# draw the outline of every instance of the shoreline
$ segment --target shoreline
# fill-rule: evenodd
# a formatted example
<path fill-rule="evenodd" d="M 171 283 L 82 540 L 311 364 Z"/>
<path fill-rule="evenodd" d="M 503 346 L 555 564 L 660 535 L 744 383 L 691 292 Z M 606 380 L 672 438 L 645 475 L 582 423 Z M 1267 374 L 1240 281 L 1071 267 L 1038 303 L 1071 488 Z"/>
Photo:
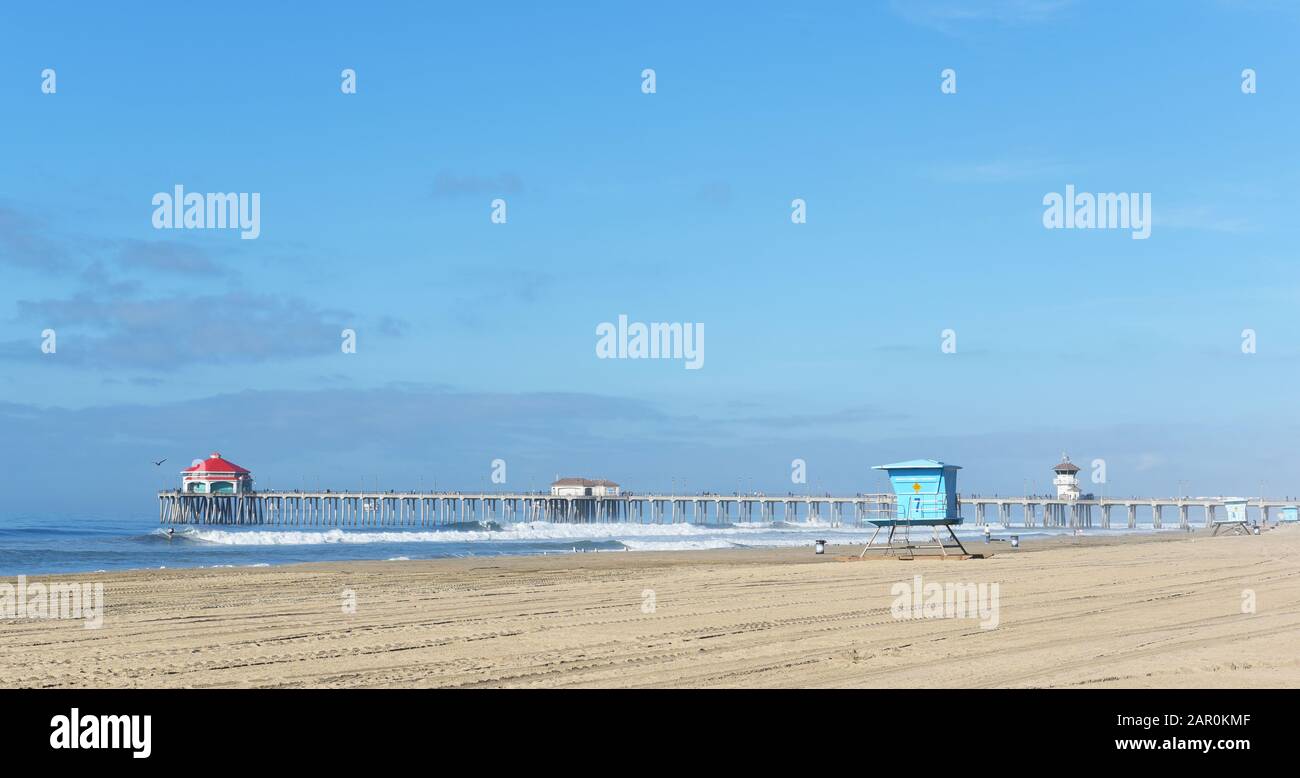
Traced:
<path fill-rule="evenodd" d="M 735 562 L 783 564 L 818 563 L 831 559 L 842 561 L 847 557 L 857 557 L 864 544 L 826 544 L 824 553 L 820 558 L 812 552 L 814 539 L 810 538 L 806 545 L 768 546 L 742 546 L 718 548 L 658 550 L 612 549 L 559 550 L 555 551 L 446 556 L 422 558 L 323 559 L 319 560 L 260 563 L 142 567 L 59 573 L 13 573 L 0 576 L 0 584 L 21 575 L 30 581 L 77 581 L 90 576 L 102 581 L 105 577 L 132 576 L 154 573 L 228 572 L 242 570 L 310 568 L 329 569 L 335 567 L 362 565 L 441 564 L 514 560 L 567 559 L 596 557 L 632 557 L 638 562 L 662 556 L 667 560 L 680 555 L 691 556 L 699 563 L 705 556 L 710 563 L 722 563 L 731 554 L 747 555 Z M 1077 547 L 1094 547 L 1165 542 L 1211 538 L 1210 530 L 1177 531 L 1174 527 L 1156 530 L 1110 530 L 1118 534 L 1076 536 L 1064 533 L 1021 538 L 1020 548 L 1013 548 L 1004 539 L 986 543 L 980 538 L 963 538 L 964 547 L 973 555 L 995 556 L 1028 554 L 1062 546 Z M 939 557 L 932 553 L 924 553 L 920 558 Z M 1286 527 L 1272 527 L 1271 532 Z"/>
<path fill-rule="evenodd" d="M 601 536 L 597 534 L 568 538 L 492 538 L 471 542 L 482 551 L 447 552 L 438 556 L 419 556 L 419 550 L 393 549 L 372 557 L 342 555 L 332 558 L 282 560 L 274 557 L 285 554 L 310 555 L 310 549 L 343 548 L 358 550 L 368 547 L 369 543 L 291 543 L 231 544 L 200 542 L 194 546 L 186 545 L 196 542 L 188 538 L 180 539 L 175 550 L 217 554 L 237 551 L 252 555 L 265 548 L 265 558 L 252 562 L 196 561 L 188 563 L 165 559 L 169 563 L 46 572 L 35 566 L 31 571 L 18 568 L 0 572 L 0 582 L 20 576 L 64 579 L 87 575 L 105 575 L 167 570 L 240 569 L 327 563 L 434 561 L 453 559 L 496 559 L 520 557 L 568 556 L 590 554 L 685 553 L 751 551 L 811 549 L 820 529 L 826 530 L 828 551 L 833 548 L 855 548 L 855 555 L 873 531 L 871 527 L 828 527 L 775 527 L 773 531 L 793 531 L 808 536 L 797 544 L 746 544 L 741 541 L 730 541 L 728 546 L 693 548 L 622 548 L 580 547 L 588 544 L 641 542 L 635 537 Z M 1022 553 L 1027 550 L 1064 542 L 1096 544 L 1143 542 L 1147 539 L 1167 540 L 1209 535 L 1209 529 L 1194 528 L 1189 532 L 1176 527 L 1087 528 L 1082 535 L 1072 535 L 1068 528 L 1020 527 L 1003 528 L 993 524 L 993 542 L 986 544 L 978 529 L 971 524 L 957 532 L 971 553 Z M 500 544 L 526 544 L 530 542 L 553 544 L 556 548 L 537 550 L 516 549 L 496 551 Z M 711 531 L 724 531 L 738 528 L 730 525 L 662 525 L 666 527 L 687 526 L 698 528 L 705 537 Z M 409 544 L 419 549 L 424 543 L 395 539 L 383 541 L 382 545 L 398 547 Z M 398 535 L 396 530 L 377 528 L 355 528 L 355 532 Z M 833 536 L 848 532 L 855 533 L 855 543 L 841 543 Z M 232 530 L 236 532 L 276 532 L 260 526 Z M 1014 535 L 1020 536 L 1020 549 L 1013 551 L 1007 539 Z M 688 544 L 695 538 L 686 534 L 679 539 Z M 219 525 L 211 525 L 208 529 L 233 531 Z M 446 542 L 455 543 L 456 535 L 449 534 Z M 664 538 L 675 537 L 675 533 L 669 531 Z M 641 528 L 659 525 L 633 525 Z M 603 527 L 622 526 L 604 523 Z"/>
<path fill-rule="evenodd" d="M 969 551 L 993 551 L 991 558 L 842 561 L 861 547 L 829 546 L 824 557 L 805 547 L 580 553 L 393 561 L 328 561 L 257 567 L 176 568 L 29 577 L 29 583 L 45 580 L 104 584 L 103 627 L 89 630 L 76 620 L 0 620 L 0 684 L 38 687 L 641 686 L 1300 686 L 1300 659 L 1291 648 L 1300 636 L 1300 530 L 1290 525 L 1255 536 L 1209 537 L 1208 531 L 1040 537 L 1012 552 L 1005 543 L 971 542 Z M 968 618 L 894 619 L 891 588 L 918 575 L 935 582 L 999 585 L 1001 614 L 991 630 Z M 1256 613 L 1241 613 L 1246 590 L 1258 604 Z"/>

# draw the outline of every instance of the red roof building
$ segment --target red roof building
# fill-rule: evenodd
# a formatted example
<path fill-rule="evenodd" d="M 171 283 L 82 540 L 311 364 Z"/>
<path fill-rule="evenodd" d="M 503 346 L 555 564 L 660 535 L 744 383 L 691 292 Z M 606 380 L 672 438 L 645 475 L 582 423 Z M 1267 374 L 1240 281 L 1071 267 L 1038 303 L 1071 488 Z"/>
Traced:
<path fill-rule="evenodd" d="M 182 491 L 186 493 L 211 494 L 242 494 L 252 492 L 253 479 L 250 471 L 221 457 L 220 452 L 213 452 L 207 459 L 195 461 L 192 466 L 181 471 L 182 477 Z"/>

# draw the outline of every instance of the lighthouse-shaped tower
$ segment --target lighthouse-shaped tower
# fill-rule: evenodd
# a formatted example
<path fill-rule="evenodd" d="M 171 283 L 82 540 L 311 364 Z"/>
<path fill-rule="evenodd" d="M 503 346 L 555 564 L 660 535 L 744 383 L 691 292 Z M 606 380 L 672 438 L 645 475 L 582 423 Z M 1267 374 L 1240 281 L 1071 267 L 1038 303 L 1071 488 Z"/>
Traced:
<path fill-rule="evenodd" d="M 1055 474 L 1053 481 L 1058 499 L 1073 501 L 1079 500 L 1081 496 L 1081 491 L 1078 478 L 1079 467 L 1071 463 L 1068 455 L 1063 453 L 1061 462 L 1052 468 Z"/>

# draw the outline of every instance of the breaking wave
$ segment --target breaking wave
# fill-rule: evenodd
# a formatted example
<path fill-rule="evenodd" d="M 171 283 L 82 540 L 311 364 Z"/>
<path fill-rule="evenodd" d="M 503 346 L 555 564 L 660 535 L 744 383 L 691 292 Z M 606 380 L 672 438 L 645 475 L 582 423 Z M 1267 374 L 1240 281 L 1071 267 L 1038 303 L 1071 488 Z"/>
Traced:
<path fill-rule="evenodd" d="M 634 550 L 658 550 L 801 545 L 823 536 L 834 542 L 865 542 L 871 532 L 860 527 L 833 528 L 826 525 L 748 524 L 742 526 L 677 524 L 663 525 L 640 524 L 557 524 L 545 522 L 502 524 L 499 529 L 457 530 L 375 530 L 334 528 L 318 530 L 225 529 L 186 527 L 176 529 L 175 540 L 230 546 L 286 546 L 340 544 L 365 544 L 535 542 L 612 541 Z M 165 530 L 156 530 L 152 536 L 165 535 Z"/>

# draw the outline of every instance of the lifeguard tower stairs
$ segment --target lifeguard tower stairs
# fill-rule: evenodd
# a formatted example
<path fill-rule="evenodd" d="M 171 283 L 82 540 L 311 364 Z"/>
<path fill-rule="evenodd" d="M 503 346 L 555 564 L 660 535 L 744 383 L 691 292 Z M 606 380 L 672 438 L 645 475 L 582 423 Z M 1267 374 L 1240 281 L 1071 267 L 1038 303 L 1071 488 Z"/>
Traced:
<path fill-rule="evenodd" d="M 959 466 L 928 459 L 920 459 L 872 467 L 887 472 L 895 497 L 895 504 L 865 518 L 876 530 L 858 558 L 864 558 L 871 552 L 904 559 L 912 559 L 919 555 L 964 558 L 971 557 L 952 528 L 962 523 L 957 499 L 956 474 Z M 881 532 L 888 530 L 884 542 L 876 543 Z"/>

